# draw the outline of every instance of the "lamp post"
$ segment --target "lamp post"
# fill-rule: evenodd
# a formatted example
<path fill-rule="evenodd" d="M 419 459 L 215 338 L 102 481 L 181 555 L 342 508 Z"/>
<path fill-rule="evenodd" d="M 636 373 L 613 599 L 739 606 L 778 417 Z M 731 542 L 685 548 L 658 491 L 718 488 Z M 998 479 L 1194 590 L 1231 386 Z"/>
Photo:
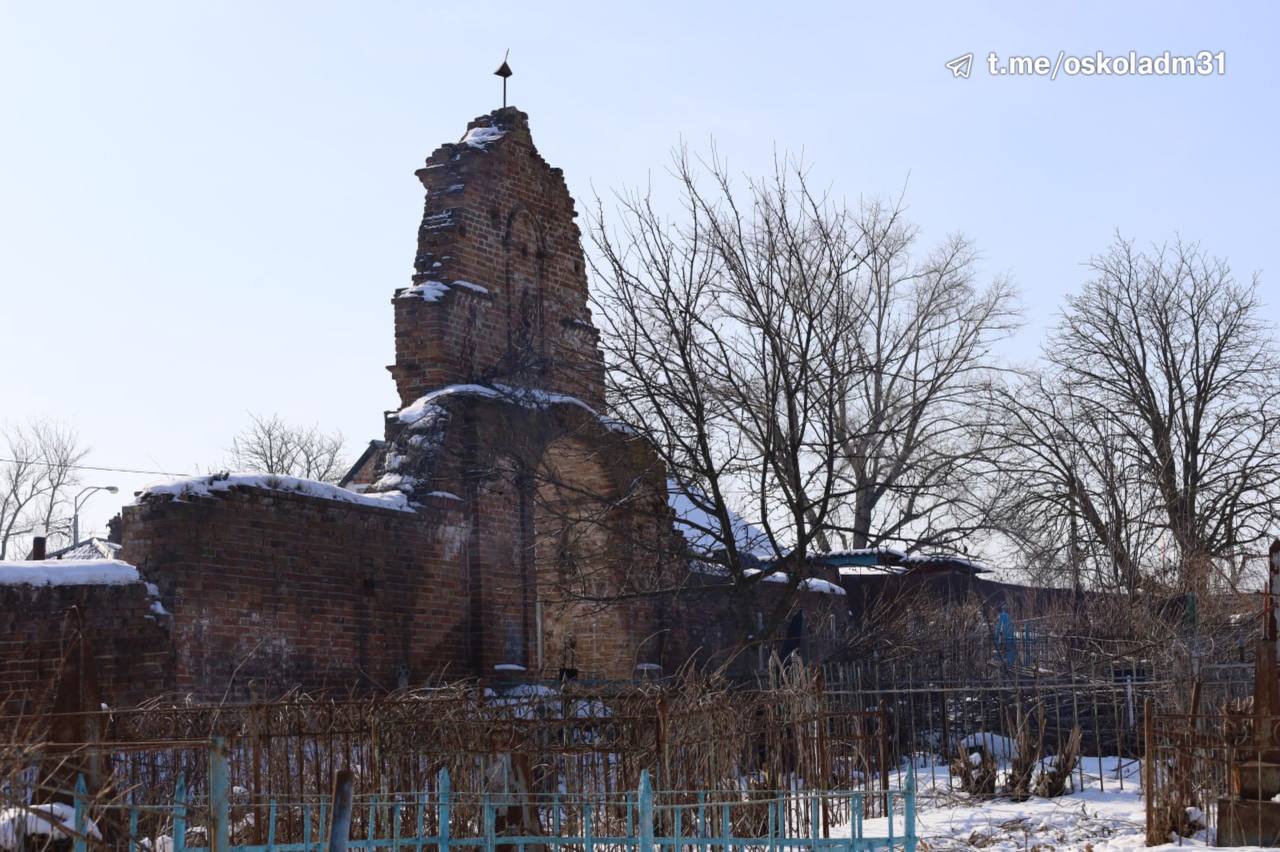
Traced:
<path fill-rule="evenodd" d="M 83 489 L 74 497 L 73 504 L 72 535 L 73 541 L 71 547 L 76 547 L 79 543 L 79 512 L 82 505 L 92 493 L 99 491 L 106 491 L 113 494 L 118 493 L 118 487 L 113 485 L 106 486 L 90 486 Z"/>

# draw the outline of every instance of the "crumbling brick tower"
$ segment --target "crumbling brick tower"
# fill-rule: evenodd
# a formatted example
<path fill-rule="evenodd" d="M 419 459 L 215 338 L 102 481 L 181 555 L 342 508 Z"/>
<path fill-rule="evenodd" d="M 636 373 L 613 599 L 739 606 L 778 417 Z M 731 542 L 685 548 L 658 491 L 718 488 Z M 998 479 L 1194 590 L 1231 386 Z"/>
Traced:
<path fill-rule="evenodd" d="M 427 192 L 411 285 L 394 295 L 396 362 L 390 366 L 402 408 L 388 415 L 385 448 L 354 475 L 371 491 L 399 489 L 423 504 L 457 496 L 469 532 L 461 557 L 471 663 L 482 674 L 521 667 L 553 674 L 564 667 L 598 676 L 618 678 L 663 662 L 662 604 L 640 592 L 665 585 L 664 574 L 675 571 L 663 468 L 646 443 L 602 416 L 604 397 L 602 360 L 588 305 L 586 269 L 574 204 L 559 169 L 551 168 L 534 148 L 525 114 L 511 107 L 474 120 L 460 142 L 439 147 L 417 173 Z"/>
<path fill-rule="evenodd" d="M 571 395 L 601 411 L 604 401 L 602 364 L 587 302 L 587 283 L 576 213 L 560 169 L 550 167 L 534 148 L 525 114 L 511 107 L 474 120 L 460 143 L 439 147 L 417 174 L 426 190 L 425 212 L 419 229 L 413 286 L 395 298 L 396 363 L 390 367 L 403 405 L 408 405 L 427 392 L 452 383 L 496 381 Z"/>

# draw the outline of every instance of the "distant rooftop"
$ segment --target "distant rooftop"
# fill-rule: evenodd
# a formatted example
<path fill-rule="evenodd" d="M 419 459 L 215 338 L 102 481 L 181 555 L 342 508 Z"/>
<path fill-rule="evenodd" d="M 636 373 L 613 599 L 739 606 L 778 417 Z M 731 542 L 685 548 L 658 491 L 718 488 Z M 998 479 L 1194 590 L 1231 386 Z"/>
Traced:
<path fill-rule="evenodd" d="M 910 554 L 896 548 L 886 547 L 873 547 L 852 550 L 838 551 L 816 556 L 815 559 L 840 570 L 841 576 L 862 576 L 878 574 L 898 574 L 910 571 L 937 573 L 952 571 L 973 575 L 990 572 L 990 569 L 980 563 L 963 556 L 951 554 Z"/>
<path fill-rule="evenodd" d="M 91 537 L 78 543 L 50 552 L 46 556 L 46 560 L 115 560 L 121 549 L 121 545 L 101 537 Z"/>

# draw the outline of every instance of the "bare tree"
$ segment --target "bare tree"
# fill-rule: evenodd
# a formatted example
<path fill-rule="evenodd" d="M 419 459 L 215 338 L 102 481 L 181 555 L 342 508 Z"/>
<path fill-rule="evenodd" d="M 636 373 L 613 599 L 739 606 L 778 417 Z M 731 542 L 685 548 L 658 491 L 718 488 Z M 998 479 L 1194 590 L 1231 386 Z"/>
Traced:
<path fill-rule="evenodd" d="M 956 547 L 987 526 L 987 501 L 979 497 L 979 486 L 990 474 L 992 345 L 1011 331 L 1016 321 L 1013 289 L 1003 280 L 981 288 L 976 283 L 976 252 L 968 240 L 954 236 L 919 260 L 912 256 L 918 232 L 903 221 L 898 207 L 864 206 L 856 223 L 866 253 L 852 284 L 859 322 L 851 330 L 853 345 L 843 351 L 855 361 L 839 371 L 852 382 L 843 392 L 838 428 L 840 469 L 853 495 L 844 544 L 856 548 L 902 541 L 909 549 Z"/>
<path fill-rule="evenodd" d="M 771 178 L 737 187 L 721 163 L 702 164 L 705 174 L 681 151 L 673 164 L 684 212 L 678 224 L 662 217 L 647 194 L 622 196 L 618 230 L 610 229 L 599 214 L 593 226 L 595 292 L 602 320 L 610 402 L 617 415 L 651 441 L 666 468 L 695 558 L 719 571 L 736 590 L 747 590 L 760 581 L 786 579 L 786 592 L 762 625 L 747 626 L 759 635 L 772 636 L 795 602 L 797 590 L 812 576 L 811 552 L 825 549 L 854 493 L 845 456 L 850 441 L 849 394 L 863 383 L 868 365 L 859 347 L 867 303 L 859 272 L 886 234 L 862 224 L 848 209 L 813 191 L 801 166 L 779 162 Z"/>
<path fill-rule="evenodd" d="M 999 473 L 992 501 L 993 522 L 1022 556 L 1022 564 L 1032 579 L 1049 585 L 1068 580 L 1074 589 L 1089 587 L 1134 593 L 1158 549 L 1159 534 L 1152 524 L 1142 474 L 1122 450 L 1124 439 L 1113 419 L 1085 400 L 1077 399 L 1070 387 L 1050 382 L 1043 373 L 1031 371 L 996 389 L 1004 415 L 992 424 L 1000 454 Z"/>
<path fill-rule="evenodd" d="M 24 424 L 6 426 L 0 432 L 0 527 L 0 559 L 25 555 L 26 546 L 32 534 L 42 530 L 51 540 L 63 535 L 68 524 L 70 492 L 79 482 L 78 465 L 88 453 L 87 449 L 81 446 L 74 432 L 51 421 L 39 419 Z"/>
<path fill-rule="evenodd" d="M 251 422 L 233 441 L 230 451 L 232 465 L 237 469 L 336 483 L 345 471 L 346 465 L 343 456 L 345 440 L 341 432 L 324 433 L 316 426 L 303 427 L 289 424 L 276 415 L 269 417 L 251 414 Z"/>
<path fill-rule="evenodd" d="M 1112 579 L 1132 589 L 1139 574 L 1155 576 L 1168 569 L 1177 585 L 1192 592 L 1206 589 L 1214 565 L 1232 564 L 1267 532 L 1280 481 L 1280 363 L 1272 352 L 1275 341 L 1260 316 L 1256 277 L 1248 284 L 1237 283 L 1226 261 L 1208 256 L 1196 245 L 1179 242 L 1142 253 L 1118 237 L 1107 253 L 1090 261 L 1093 276 L 1080 294 L 1069 298 L 1059 325 L 1045 346 L 1045 371 L 1009 394 L 1010 440 L 1025 462 L 1019 504 L 1078 536 L 1076 563 L 1092 550 L 1115 565 Z"/>

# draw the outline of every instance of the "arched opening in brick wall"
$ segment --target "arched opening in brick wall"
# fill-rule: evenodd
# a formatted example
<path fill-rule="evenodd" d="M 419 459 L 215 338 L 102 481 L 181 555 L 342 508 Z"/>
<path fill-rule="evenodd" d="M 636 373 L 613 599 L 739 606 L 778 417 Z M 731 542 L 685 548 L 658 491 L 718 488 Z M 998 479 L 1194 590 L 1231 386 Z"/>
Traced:
<path fill-rule="evenodd" d="M 542 375 L 546 368 L 544 299 L 546 252 L 543 237 L 538 231 L 533 220 L 522 204 L 516 204 L 507 214 L 502 240 L 504 287 L 507 294 L 510 364 L 512 373 L 531 376 Z"/>
<path fill-rule="evenodd" d="M 535 526 L 536 578 L 535 614 L 537 643 L 533 664 L 550 677 L 567 670 L 588 678 L 629 678 L 661 664 L 663 623 L 654 580 L 661 572 L 659 523 L 649 503 L 624 490 L 605 445 L 570 434 L 547 444 L 536 472 Z"/>

